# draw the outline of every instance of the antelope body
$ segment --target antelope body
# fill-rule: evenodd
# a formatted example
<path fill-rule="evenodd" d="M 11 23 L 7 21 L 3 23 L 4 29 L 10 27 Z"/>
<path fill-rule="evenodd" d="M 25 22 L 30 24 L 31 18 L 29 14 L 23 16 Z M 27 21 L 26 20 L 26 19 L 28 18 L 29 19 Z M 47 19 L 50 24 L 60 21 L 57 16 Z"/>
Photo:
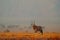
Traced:
<path fill-rule="evenodd" d="M 38 26 L 34 24 L 32 24 L 32 25 L 33 28 L 36 34 L 38 31 L 43 34 L 42 26 Z"/>

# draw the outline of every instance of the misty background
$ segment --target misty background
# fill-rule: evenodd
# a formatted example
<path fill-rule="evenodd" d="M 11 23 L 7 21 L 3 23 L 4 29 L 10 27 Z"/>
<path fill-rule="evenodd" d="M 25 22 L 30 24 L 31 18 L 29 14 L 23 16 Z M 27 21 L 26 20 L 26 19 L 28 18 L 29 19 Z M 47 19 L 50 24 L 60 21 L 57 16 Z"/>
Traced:
<path fill-rule="evenodd" d="M 31 26 L 31 22 L 35 20 L 35 23 L 38 25 L 44 26 L 45 27 L 44 32 L 59 32 L 60 34 L 60 0 L 0 0 L 0 24 L 2 24 L 6 26 L 7 27 L 7 25 L 19 25 L 19 27 L 15 28 L 9 28 L 9 30 L 13 31 L 11 32 L 15 31 L 13 32 L 19 32 L 17 31 L 22 32 L 24 31 L 27 30 L 30 32 L 32 32 L 33 29 L 31 27 L 30 29 L 27 27 Z M 1 25 L 0 27 L 0 31 L 2 31 L 6 29 L 8 28 L 4 28 L 5 29 L 1 28 Z M 24 29 L 24 27 L 25 27 L 25 28 Z M 23 30 L 22 31 L 22 29 L 23 29 Z"/>

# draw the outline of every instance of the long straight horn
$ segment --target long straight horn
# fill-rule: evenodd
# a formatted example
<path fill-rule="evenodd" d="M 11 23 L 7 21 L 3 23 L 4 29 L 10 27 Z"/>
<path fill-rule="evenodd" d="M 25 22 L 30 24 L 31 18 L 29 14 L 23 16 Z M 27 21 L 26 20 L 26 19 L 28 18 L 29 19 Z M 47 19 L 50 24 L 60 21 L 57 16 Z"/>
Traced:
<path fill-rule="evenodd" d="M 35 25 L 35 19 L 33 22 L 33 25 Z"/>
<path fill-rule="evenodd" d="M 33 21 L 32 20 L 31 25 L 35 25 L 35 21 Z"/>

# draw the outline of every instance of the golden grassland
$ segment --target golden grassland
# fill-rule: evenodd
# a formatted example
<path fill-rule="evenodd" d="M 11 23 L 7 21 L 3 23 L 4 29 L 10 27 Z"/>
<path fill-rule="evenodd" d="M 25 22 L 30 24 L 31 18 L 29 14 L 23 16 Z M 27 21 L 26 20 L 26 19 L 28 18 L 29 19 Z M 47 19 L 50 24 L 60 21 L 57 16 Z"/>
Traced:
<path fill-rule="evenodd" d="M 5 38 L 9 39 L 7 38 L 13 38 L 23 40 L 21 39 L 28 40 L 26 39 L 33 40 L 37 39 L 35 40 L 43 38 L 44 39 L 48 38 L 51 39 L 51 38 L 55 40 L 55 39 L 58 40 L 56 39 L 60 40 L 60 33 L 44 33 L 43 35 L 38 33 L 14 33 L 10 32 L 6 32 L 4 33 L 0 33 L 0 40 Z"/>

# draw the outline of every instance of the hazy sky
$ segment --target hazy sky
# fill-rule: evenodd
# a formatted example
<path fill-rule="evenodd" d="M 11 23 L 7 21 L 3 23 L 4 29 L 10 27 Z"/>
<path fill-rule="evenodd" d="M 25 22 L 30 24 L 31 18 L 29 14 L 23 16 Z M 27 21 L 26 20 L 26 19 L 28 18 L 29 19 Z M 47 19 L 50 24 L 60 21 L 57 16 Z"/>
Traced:
<path fill-rule="evenodd" d="M 41 25 L 45 26 L 45 31 L 54 32 L 60 32 L 59 29 L 60 31 L 60 0 L 0 0 L 0 24 L 6 24 L 4 25 L 13 24 L 26 25 L 30 25 L 33 20 L 34 22 L 34 19 L 37 25 Z"/>

